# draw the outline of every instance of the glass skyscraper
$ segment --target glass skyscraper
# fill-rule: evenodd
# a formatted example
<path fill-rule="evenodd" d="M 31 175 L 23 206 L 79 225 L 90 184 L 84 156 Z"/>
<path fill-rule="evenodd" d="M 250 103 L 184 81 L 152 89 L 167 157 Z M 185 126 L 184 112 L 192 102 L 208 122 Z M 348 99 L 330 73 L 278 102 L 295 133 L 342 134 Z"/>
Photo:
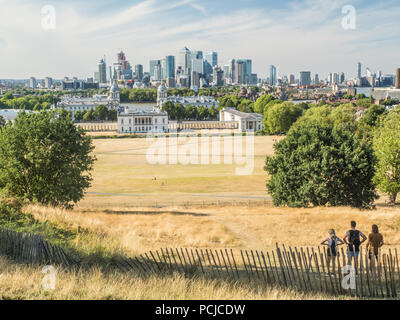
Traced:
<path fill-rule="evenodd" d="M 270 84 L 271 86 L 275 86 L 277 82 L 276 66 L 272 65 L 270 67 Z"/>

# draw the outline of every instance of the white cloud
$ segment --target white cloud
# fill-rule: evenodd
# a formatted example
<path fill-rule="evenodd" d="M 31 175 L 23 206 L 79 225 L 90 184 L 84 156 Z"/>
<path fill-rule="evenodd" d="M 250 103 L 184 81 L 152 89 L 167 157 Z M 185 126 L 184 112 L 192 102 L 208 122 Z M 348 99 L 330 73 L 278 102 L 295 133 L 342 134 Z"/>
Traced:
<path fill-rule="evenodd" d="M 355 63 L 360 61 L 374 69 L 381 69 L 385 72 L 393 72 L 400 45 L 396 40 L 400 31 L 399 15 L 400 5 L 394 2 L 389 8 L 379 3 L 369 8 L 358 8 L 357 1 L 351 2 L 357 7 L 357 30 L 342 30 L 341 25 L 341 7 L 350 1 L 314 0 L 293 1 L 284 9 L 243 9 L 212 12 L 193 0 L 176 0 L 172 2 L 157 0 L 144 0 L 126 9 L 111 13 L 93 14 L 82 14 L 80 6 L 68 4 L 57 5 L 57 29 L 53 32 L 47 32 L 41 29 L 40 5 L 32 1 L 13 2 L 0 0 L 0 6 L 8 8 L 0 12 L 0 77 L 28 77 L 32 75 L 39 77 L 49 76 L 60 77 L 65 75 L 82 77 L 91 76 L 99 59 L 106 53 L 109 62 L 113 62 L 117 49 L 124 49 L 132 64 L 141 63 L 148 69 L 148 60 L 175 53 L 186 44 L 193 49 L 218 50 L 221 65 L 231 58 L 252 58 L 255 71 L 262 76 L 266 76 L 269 64 L 278 65 L 281 73 L 297 72 L 305 68 L 323 74 L 332 71 L 355 71 Z"/>

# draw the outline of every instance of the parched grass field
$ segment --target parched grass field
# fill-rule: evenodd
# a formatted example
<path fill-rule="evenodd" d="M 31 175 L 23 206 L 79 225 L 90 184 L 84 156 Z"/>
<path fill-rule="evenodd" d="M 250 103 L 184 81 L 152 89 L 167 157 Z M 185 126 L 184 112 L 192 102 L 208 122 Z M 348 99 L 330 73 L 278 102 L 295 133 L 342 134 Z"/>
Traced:
<path fill-rule="evenodd" d="M 274 207 L 265 190 L 266 175 L 263 169 L 266 155 L 273 154 L 273 144 L 281 137 L 255 137 L 254 171 L 250 175 L 240 176 L 234 174 L 238 164 L 198 165 L 151 165 L 146 159 L 146 153 L 152 142 L 144 139 L 114 139 L 94 140 L 97 161 L 93 172 L 94 182 L 86 197 L 71 211 L 28 205 L 23 208 L 25 212 L 32 213 L 35 219 L 55 225 L 76 235 L 70 245 L 90 253 L 114 253 L 133 256 L 152 250 L 166 247 L 251 249 L 272 250 L 277 242 L 289 246 L 316 246 L 327 237 L 328 228 L 335 228 L 338 236 L 342 237 L 348 229 L 350 220 L 357 220 L 359 229 L 368 234 L 373 223 L 379 224 L 388 247 L 400 247 L 400 207 L 387 207 L 383 199 L 378 201 L 376 210 L 363 211 L 347 207 L 296 209 Z M 95 269 L 78 274 L 63 270 L 58 271 L 59 283 L 55 292 L 44 292 L 40 287 L 41 271 L 15 264 L 2 258 L 0 262 L 0 298 L 53 299 L 334 299 L 320 295 L 305 295 L 292 291 L 285 291 L 263 287 L 255 288 L 249 285 L 208 281 L 204 279 L 185 279 L 178 275 L 173 277 L 141 279 L 125 274 L 111 274 Z"/>
<path fill-rule="evenodd" d="M 198 152 L 194 151 L 194 160 L 201 161 L 201 152 L 202 146 L 207 145 L 211 155 L 213 146 L 218 146 L 222 155 L 219 157 L 220 163 L 207 165 L 195 164 L 183 164 L 179 161 L 175 164 L 150 164 L 147 158 L 147 154 L 154 141 L 146 139 L 114 139 L 94 140 L 95 148 L 95 154 L 98 160 L 95 165 L 93 186 L 88 191 L 89 193 L 85 199 L 79 203 L 79 208 L 106 207 L 112 205 L 136 206 L 140 203 L 151 204 L 157 202 L 196 202 L 216 200 L 227 201 L 233 201 L 253 199 L 268 199 L 265 189 L 266 176 L 263 169 L 266 155 L 273 153 L 273 143 L 280 137 L 254 137 L 254 168 L 249 175 L 236 175 L 236 169 L 245 167 L 233 157 L 225 157 L 223 137 L 217 141 L 208 145 L 204 142 L 194 143 L 188 139 L 177 142 L 176 139 L 167 139 L 168 157 L 177 153 L 172 148 L 177 145 L 178 161 L 185 152 L 184 147 L 198 147 Z M 241 141 L 243 149 L 243 156 L 246 156 L 246 137 L 235 137 L 236 141 Z M 212 163 L 212 155 L 207 158 Z M 233 164 L 224 164 L 230 160 Z"/>

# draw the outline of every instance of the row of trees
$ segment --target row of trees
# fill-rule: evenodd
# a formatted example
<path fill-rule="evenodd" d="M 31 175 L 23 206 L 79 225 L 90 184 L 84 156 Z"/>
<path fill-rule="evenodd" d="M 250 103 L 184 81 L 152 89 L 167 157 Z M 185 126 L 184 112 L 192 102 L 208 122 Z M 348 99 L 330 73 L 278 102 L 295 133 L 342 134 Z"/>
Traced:
<path fill-rule="evenodd" d="M 51 94 L 37 95 L 28 95 L 21 97 L 14 97 L 13 92 L 7 92 L 0 100 L 0 109 L 10 109 L 33 110 L 37 111 L 42 110 L 49 110 L 52 104 L 54 104 L 60 101 L 59 96 Z"/>
<path fill-rule="evenodd" d="M 196 106 L 187 105 L 186 107 L 179 103 L 175 104 L 169 100 L 168 102 L 164 103 L 162 107 L 163 111 L 168 113 L 169 119 L 173 121 L 194 120 L 198 121 L 209 120 L 217 120 L 219 115 L 218 109 L 213 106 L 209 108 L 204 106 L 194 107 Z"/>
<path fill-rule="evenodd" d="M 91 109 L 86 111 L 76 111 L 74 115 L 75 120 L 78 121 L 83 121 L 87 122 L 94 121 L 117 121 L 117 111 L 112 109 L 110 110 L 104 105 L 98 105 L 95 110 Z"/>

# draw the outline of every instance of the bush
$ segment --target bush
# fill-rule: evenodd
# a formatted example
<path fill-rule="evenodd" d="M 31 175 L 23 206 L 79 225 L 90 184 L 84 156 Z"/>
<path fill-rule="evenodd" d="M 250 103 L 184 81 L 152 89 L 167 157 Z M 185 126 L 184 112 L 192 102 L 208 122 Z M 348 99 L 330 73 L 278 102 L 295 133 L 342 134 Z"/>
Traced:
<path fill-rule="evenodd" d="M 370 208 L 377 196 L 372 179 L 375 172 L 374 165 L 376 161 L 373 151 L 372 146 L 357 138 L 352 130 L 342 125 L 336 126 L 315 121 L 311 121 L 301 126 L 296 126 L 291 129 L 285 139 L 275 144 L 275 156 L 267 157 L 265 169 L 270 175 L 267 188 L 273 198 L 274 204 L 279 206 L 286 205 L 292 207 L 325 206 L 349 206 L 361 208 Z"/>

